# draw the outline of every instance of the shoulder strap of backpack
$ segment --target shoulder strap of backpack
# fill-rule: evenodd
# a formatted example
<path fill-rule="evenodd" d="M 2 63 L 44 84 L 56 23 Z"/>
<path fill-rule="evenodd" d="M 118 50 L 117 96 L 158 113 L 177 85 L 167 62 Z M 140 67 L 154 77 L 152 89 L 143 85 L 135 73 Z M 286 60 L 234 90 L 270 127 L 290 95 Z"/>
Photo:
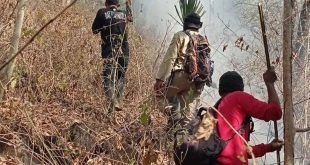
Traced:
<path fill-rule="evenodd" d="M 250 127 L 250 133 L 249 131 L 250 135 L 253 131 L 254 133 L 254 123 L 251 116 L 247 115 L 247 116 L 242 123 L 241 127 L 236 131 L 242 130 L 240 131 L 243 133 L 245 133 L 246 128 L 249 123 L 251 124 Z M 219 105 L 224 97 L 221 97 L 215 104 L 214 106 L 217 110 L 219 106 Z M 224 140 L 227 142 L 231 140 L 236 134 L 237 133 L 234 133 L 231 138 L 229 138 L 228 140 Z M 217 114 L 216 111 L 214 116 L 217 118 Z"/>
<path fill-rule="evenodd" d="M 193 44 L 193 40 L 189 32 L 187 31 L 182 31 L 188 36 L 189 36 L 191 44 L 192 42 Z M 175 67 L 178 62 L 179 58 L 177 57 L 173 65 L 173 68 L 176 68 Z M 169 86 L 173 78 L 173 76 L 171 76 L 169 82 L 168 81 L 168 86 Z M 171 75 L 173 75 L 173 71 L 174 71 L 172 68 L 171 73 Z"/>
<path fill-rule="evenodd" d="M 193 46 L 194 46 L 194 40 L 192 36 L 188 31 L 184 31 L 184 33 L 188 36 L 190 40 L 188 44 L 188 45 Z"/>
<path fill-rule="evenodd" d="M 223 98 L 222 96 L 215 104 L 214 107 L 215 108 L 218 110 L 219 105 L 221 102 Z M 214 117 L 217 118 L 217 112 L 214 112 Z"/>
<path fill-rule="evenodd" d="M 221 102 L 223 98 L 222 96 L 215 104 L 214 106 L 217 110 L 218 108 L 218 107 Z"/>

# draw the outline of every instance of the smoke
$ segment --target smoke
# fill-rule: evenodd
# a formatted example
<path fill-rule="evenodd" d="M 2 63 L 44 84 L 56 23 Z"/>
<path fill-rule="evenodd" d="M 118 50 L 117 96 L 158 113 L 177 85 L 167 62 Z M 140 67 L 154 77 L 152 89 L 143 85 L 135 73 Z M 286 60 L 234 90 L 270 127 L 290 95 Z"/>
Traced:
<path fill-rule="evenodd" d="M 248 40 L 251 40 L 250 30 L 243 28 L 240 19 L 240 15 L 241 13 L 235 4 L 235 1 L 227 0 L 202 0 L 206 13 L 202 18 L 203 26 L 200 31 L 203 34 L 207 36 L 211 45 L 211 52 L 212 58 L 215 62 L 215 72 L 212 80 L 217 83 L 221 75 L 228 70 L 233 70 L 236 68 L 232 64 L 231 59 L 244 59 L 245 52 L 242 52 L 234 46 L 236 39 L 242 36 Z M 178 0 L 152 0 L 148 1 L 144 0 L 133 0 L 133 8 L 136 28 L 143 37 L 154 41 L 156 45 L 160 45 L 161 40 L 165 34 L 168 26 L 171 26 L 171 32 L 168 33 L 168 38 L 166 42 L 170 43 L 170 38 L 178 31 L 182 30 L 182 28 L 172 17 L 178 18 L 173 5 L 178 5 Z M 270 133 L 272 129 L 266 122 L 256 122 L 255 131 L 256 129 L 256 134 L 251 136 L 253 141 L 257 144 L 266 142 L 267 138 L 270 142 Z M 207 88 L 202 96 L 203 100 L 211 104 L 215 102 L 219 97 L 216 88 Z M 266 164 L 275 163 L 275 154 L 269 154 L 266 159 L 264 158 L 258 159 L 258 163 L 264 163 Z M 229 46 L 225 52 L 221 51 L 226 43 Z M 262 97 L 261 93 L 257 93 L 253 95 Z M 271 128 L 271 130 L 265 129 L 267 128 Z"/>

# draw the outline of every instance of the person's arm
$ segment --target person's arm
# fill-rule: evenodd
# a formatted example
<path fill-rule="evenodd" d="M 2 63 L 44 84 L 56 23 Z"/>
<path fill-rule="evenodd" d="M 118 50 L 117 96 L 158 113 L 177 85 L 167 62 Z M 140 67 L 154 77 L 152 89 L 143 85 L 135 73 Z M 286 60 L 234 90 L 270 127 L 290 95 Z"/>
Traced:
<path fill-rule="evenodd" d="M 181 43 L 180 34 L 178 33 L 176 33 L 173 38 L 166 53 L 162 62 L 159 68 L 159 70 L 157 74 L 156 79 L 164 81 L 170 76 L 171 70 L 172 70 L 176 60 L 178 56 L 178 51 L 179 53 Z"/>
<path fill-rule="evenodd" d="M 156 81 L 154 86 L 154 90 L 160 94 L 161 93 L 161 89 L 164 87 L 164 83 L 166 79 L 170 76 L 172 70 L 175 62 L 177 58 L 179 49 L 180 49 L 181 42 L 180 37 L 178 32 L 177 34 L 175 34 L 168 49 L 162 62 L 159 68 L 159 70 L 156 77 Z"/>
<path fill-rule="evenodd" d="M 273 68 L 271 69 L 266 71 L 263 76 L 264 78 L 265 83 L 267 88 L 268 96 L 268 103 L 272 103 L 272 102 L 277 104 L 280 105 L 280 102 L 276 91 L 275 88 L 274 84 L 277 79 L 276 73 L 275 72 Z"/>
<path fill-rule="evenodd" d="M 266 144 L 261 144 L 253 146 L 252 147 L 252 151 L 255 157 L 255 158 L 264 156 L 266 153 L 273 152 L 279 150 L 281 150 L 282 146 L 283 146 L 284 142 L 280 140 L 276 140 L 276 139 L 271 142 L 272 143 Z M 248 153 L 248 157 L 251 158 L 252 158 L 252 157 L 251 153 Z"/>
<path fill-rule="evenodd" d="M 282 111 L 280 105 L 276 103 L 272 102 L 269 103 L 261 101 L 255 98 L 251 95 L 244 92 L 239 92 L 237 98 L 239 103 L 242 108 L 243 111 L 248 115 L 258 119 L 263 120 L 267 122 L 273 120 L 271 121 L 275 121 L 281 119 L 282 115 Z"/>
<path fill-rule="evenodd" d="M 243 93 L 239 95 L 241 97 L 238 97 L 239 101 L 245 112 L 247 114 L 255 118 L 260 119 L 265 121 L 269 121 L 273 120 L 274 121 L 279 120 L 282 116 L 282 112 L 277 93 L 274 86 L 274 82 L 275 82 L 277 78 L 275 73 L 274 70 L 269 70 L 264 73 L 264 80 L 267 87 L 268 97 L 268 103 L 259 100 L 253 97 L 253 96 L 243 92 Z"/>
<path fill-rule="evenodd" d="M 271 152 L 272 152 L 272 149 L 271 144 L 257 144 L 259 145 L 252 146 L 252 151 L 255 157 L 256 158 L 264 156 L 266 153 Z M 251 153 L 248 153 L 248 157 L 251 158 L 252 158 L 252 157 Z"/>
<path fill-rule="evenodd" d="M 98 34 L 103 27 L 104 25 L 102 20 L 103 20 L 104 15 L 104 11 L 103 9 L 99 9 L 93 22 L 92 26 L 92 30 L 93 34 Z"/>

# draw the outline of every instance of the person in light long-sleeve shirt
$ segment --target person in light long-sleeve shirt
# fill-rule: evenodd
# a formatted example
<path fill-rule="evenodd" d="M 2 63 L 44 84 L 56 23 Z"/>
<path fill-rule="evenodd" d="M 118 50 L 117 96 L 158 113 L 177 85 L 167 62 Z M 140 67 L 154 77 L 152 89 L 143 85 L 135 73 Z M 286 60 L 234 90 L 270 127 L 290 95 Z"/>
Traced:
<path fill-rule="evenodd" d="M 187 47 L 188 49 L 188 44 L 190 40 L 190 39 L 187 34 L 184 33 L 184 31 L 179 31 L 181 32 L 178 32 L 174 35 L 162 62 L 157 73 L 156 79 L 164 81 L 169 78 L 170 74 L 171 76 L 171 71 L 183 70 L 185 68 L 183 68 L 185 61 L 185 56 Z M 192 35 L 195 35 L 199 34 L 198 31 L 194 31 L 190 29 L 185 30 Z"/>
<path fill-rule="evenodd" d="M 195 13 L 191 13 L 185 18 L 184 23 L 184 30 L 176 33 L 173 38 L 170 44 L 162 62 L 157 73 L 156 78 L 156 82 L 154 86 L 154 89 L 158 95 L 163 95 L 168 101 L 168 112 L 168 129 L 175 127 L 177 125 L 184 126 L 186 118 L 186 110 L 191 103 L 200 95 L 204 87 L 205 83 L 198 83 L 191 78 L 189 73 L 185 71 L 185 66 L 187 54 L 188 49 L 193 37 L 191 36 L 199 36 L 199 30 L 202 26 L 202 22 L 200 22 L 200 16 Z M 207 39 L 204 40 L 205 45 L 209 45 Z"/>

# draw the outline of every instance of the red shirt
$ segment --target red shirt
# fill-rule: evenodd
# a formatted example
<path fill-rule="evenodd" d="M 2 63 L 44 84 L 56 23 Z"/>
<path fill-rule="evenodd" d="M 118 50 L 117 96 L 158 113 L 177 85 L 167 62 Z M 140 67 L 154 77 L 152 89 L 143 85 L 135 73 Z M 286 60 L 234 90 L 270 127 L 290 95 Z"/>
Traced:
<path fill-rule="evenodd" d="M 220 113 L 224 116 L 233 127 L 241 134 L 241 130 L 240 129 L 243 122 L 247 116 L 251 116 L 255 118 L 263 120 L 267 122 L 273 120 L 273 121 L 281 119 L 282 114 L 281 107 L 276 103 L 268 103 L 258 100 L 251 95 L 240 91 L 236 91 L 238 92 L 233 92 L 225 96 L 222 100 L 218 108 Z M 218 116 L 218 127 L 219 135 L 223 140 L 227 140 L 233 137 L 228 143 L 222 152 L 217 160 L 220 164 L 225 165 L 237 165 L 248 164 L 248 158 L 250 158 L 246 151 L 245 144 L 238 135 L 234 135 L 233 131 L 227 124 L 219 114 Z M 264 155 L 272 150 L 270 145 L 266 144 L 261 144 L 254 146 L 252 146 L 255 157 L 260 157 Z M 248 124 L 246 128 L 245 132 L 243 136 L 245 140 L 249 141 L 249 137 L 250 125 Z"/>

